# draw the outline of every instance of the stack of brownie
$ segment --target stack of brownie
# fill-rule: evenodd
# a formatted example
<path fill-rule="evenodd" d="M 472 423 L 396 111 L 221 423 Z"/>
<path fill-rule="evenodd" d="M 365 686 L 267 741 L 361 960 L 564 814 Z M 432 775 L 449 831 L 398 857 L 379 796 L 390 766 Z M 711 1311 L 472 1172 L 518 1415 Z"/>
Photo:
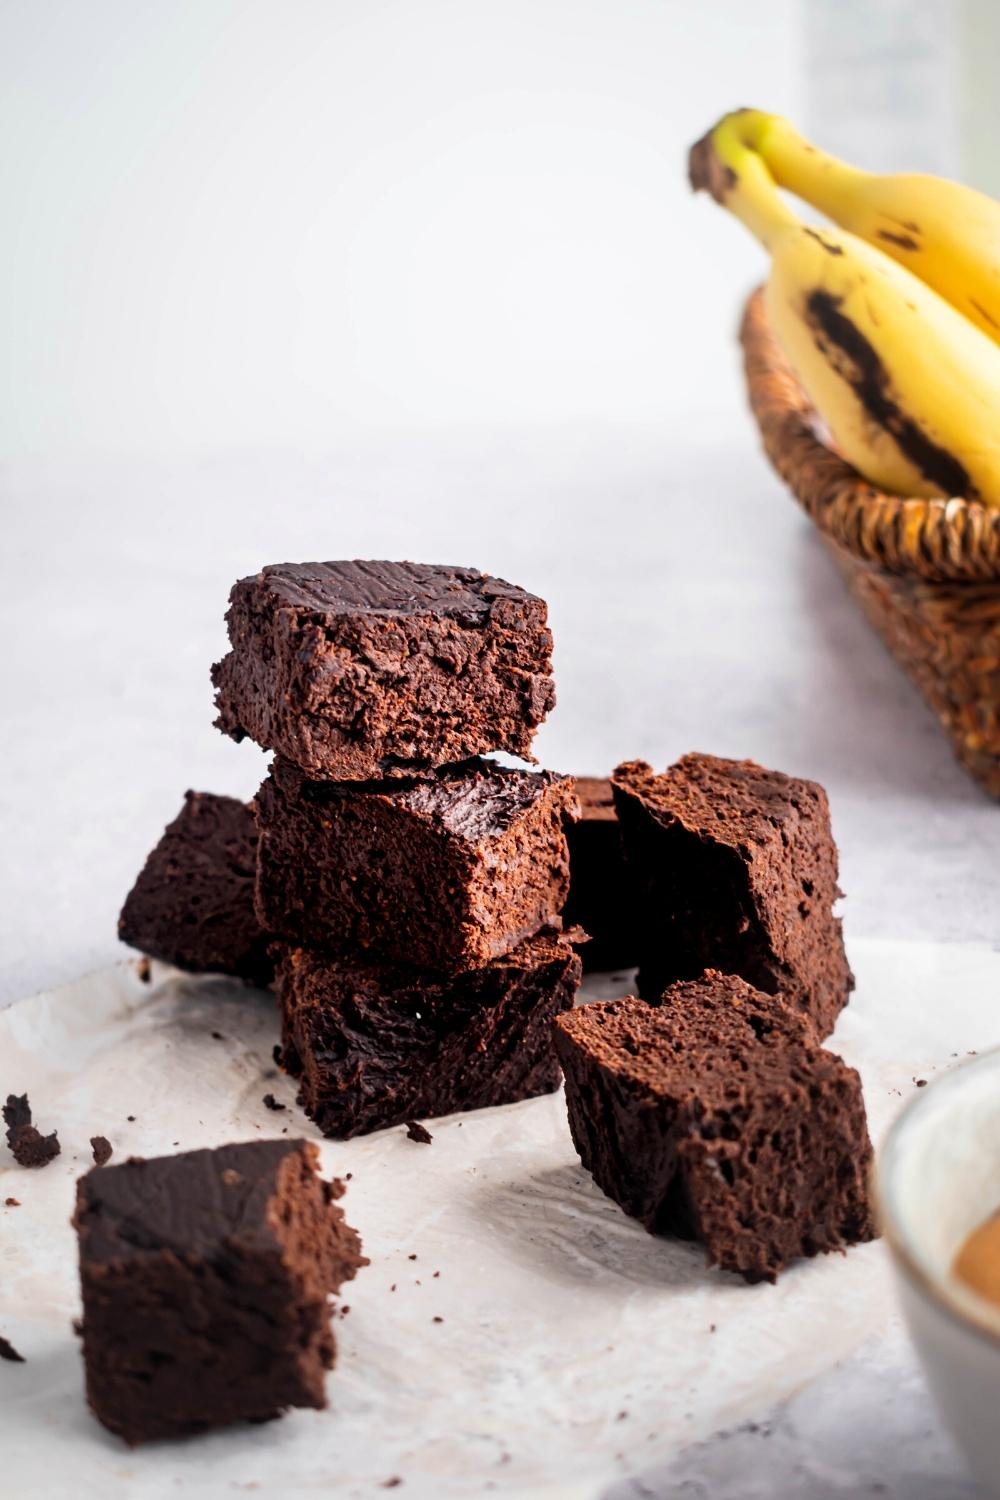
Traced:
<path fill-rule="evenodd" d="M 221 729 L 238 740 L 248 735 L 275 755 L 256 802 L 256 916 L 271 941 L 283 1027 L 282 1060 L 300 1082 L 300 1101 L 325 1134 L 344 1137 L 421 1117 L 522 1099 L 556 1088 L 560 1077 L 550 1038 L 553 1017 L 571 1005 L 581 976 L 579 960 L 560 928 L 570 878 L 566 826 L 576 808 L 572 780 L 483 758 L 498 751 L 528 759 L 533 733 L 554 701 L 545 604 L 523 590 L 470 569 L 380 561 L 271 566 L 234 586 L 227 618 L 232 650 L 213 670 Z"/>

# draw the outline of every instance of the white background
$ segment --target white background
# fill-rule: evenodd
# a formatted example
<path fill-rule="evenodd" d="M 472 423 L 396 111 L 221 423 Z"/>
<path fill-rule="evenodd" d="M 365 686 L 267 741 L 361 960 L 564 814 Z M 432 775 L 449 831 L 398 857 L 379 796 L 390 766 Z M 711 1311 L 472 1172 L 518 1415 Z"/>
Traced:
<path fill-rule="evenodd" d="M 750 94 L 794 114 L 800 103 L 802 24 L 795 0 L 757 5 L 647 0 L 226 0 L 6 0 L 0 182 L 11 222 L 0 243 L 4 446 L 14 451 L 331 441 L 364 427 L 548 422 L 567 419 L 701 423 L 736 404 L 733 381 L 718 381 L 717 329 L 732 318 L 733 290 L 751 280 L 761 264 L 736 227 L 688 200 L 683 153 L 720 112 Z"/>

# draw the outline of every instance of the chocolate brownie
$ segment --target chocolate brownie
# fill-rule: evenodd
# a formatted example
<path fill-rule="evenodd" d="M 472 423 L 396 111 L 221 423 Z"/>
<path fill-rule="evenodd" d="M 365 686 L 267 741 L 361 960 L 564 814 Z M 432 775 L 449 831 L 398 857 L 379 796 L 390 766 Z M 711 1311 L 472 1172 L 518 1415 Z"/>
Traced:
<path fill-rule="evenodd" d="M 300 1081 L 299 1102 L 327 1135 L 344 1138 L 392 1125 L 520 1100 L 557 1089 L 560 1075 L 552 1048 L 551 1031 L 553 1016 L 571 1006 L 582 974 L 579 957 L 564 937 L 551 935 L 533 938 L 488 966 L 445 979 L 398 967 L 371 965 L 349 958 L 339 962 L 305 949 L 289 949 L 279 960 L 277 985 L 283 1023 L 283 1063 Z"/>
<path fill-rule="evenodd" d="M 567 926 L 580 927 L 591 939 L 580 947 L 585 971 L 604 971 L 634 967 L 637 959 L 633 903 L 626 884 L 619 826 L 615 812 L 611 783 L 608 779 L 577 777 L 574 784 L 581 810 L 580 818 L 567 828 L 570 860 L 570 890 L 563 916 Z"/>
<path fill-rule="evenodd" d="M 228 973 L 265 987 L 274 973 L 255 914 L 253 901 L 257 836 L 252 811 L 246 804 L 230 797 L 187 791 L 183 807 L 154 848 L 126 900 L 119 921 L 119 937 L 129 945 L 187 971 Z"/>
<path fill-rule="evenodd" d="M 545 602 L 517 587 L 469 568 L 386 561 L 336 561 L 269 566 L 233 586 L 227 618 L 232 651 L 213 668 L 219 728 L 237 740 L 247 737 L 297 763 L 308 776 L 335 779 L 377 779 L 399 768 L 425 768 L 499 750 L 529 758 L 533 733 L 555 703 L 550 657 L 552 643 Z"/>
<path fill-rule="evenodd" d="M 272 1419 L 291 1406 L 325 1406 L 324 1374 L 336 1357 L 328 1298 L 366 1262 L 336 1200 L 343 1184 L 323 1182 L 317 1174 L 318 1148 L 301 1140 L 266 1140 L 93 1169 L 78 1182 L 76 1215 L 83 1300 L 83 1343 L 88 1401 L 99 1421 L 130 1444 L 185 1435 L 235 1421 Z"/>
<path fill-rule="evenodd" d="M 589 1004 L 555 1021 L 555 1047 L 564 1070 L 571 1134 L 583 1162 L 603 1190 L 651 1232 L 696 1238 L 705 1244 L 709 1261 L 753 1281 L 773 1280 L 790 1261 L 875 1237 L 867 1183 L 872 1154 L 858 1074 L 817 1043 L 813 1027 L 776 997 L 752 989 L 739 978 L 708 972 L 699 980 L 672 985 L 657 1007 L 635 998 Z"/>
<path fill-rule="evenodd" d="M 577 808 L 571 780 L 547 773 L 505 768 L 480 760 L 443 768 L 416 778 L 369 784 L 308 781 L 293 763 L 278 758 L 255 800 L 259 835 L 257 913 L 262 926 L 286 939 L 332 952 L 373 953 L 387 959 L 445 973 L 484 965 L 545 926 L 558 926 L 569 885 L 569 859 L 564 824 Z"/>
<path fill-rule="evenodd" d="M 762 991 L 777 993 L 812 1020 L 820 1037 L 831 1032 L 854 984 L 844 949 L 841 921 L 832 914 L 838 896 L 838 862 L 825 791 L 816 784 L 762 768 L 752 762 L 689 754 L 661 775 L 644 762 L 625 763 L 614 772 L 613 784 L 629 883 L 636 901 L 640 994 L 654 1001 L 674 980 L 698 977 L 707 967 L 737 974 Z"/>

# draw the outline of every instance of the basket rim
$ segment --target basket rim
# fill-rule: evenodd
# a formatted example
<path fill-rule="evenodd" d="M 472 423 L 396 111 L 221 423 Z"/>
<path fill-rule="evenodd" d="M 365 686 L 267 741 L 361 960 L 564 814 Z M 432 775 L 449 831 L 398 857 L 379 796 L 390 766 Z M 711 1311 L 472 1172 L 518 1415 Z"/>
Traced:
<path fill-rule="evenodd" d="M 878 490 L 819 438 L 815 412 L 770 327 L 763 286 L 751 293 L 744 310 L 740 330 L 749 400 L 769 459 L 809 516 L 826 535 L 860 560 L 892 573 L 937 581 L 1000 582 L 1000 509 L 958 497 L 929 499 L 891 495 Z"/>

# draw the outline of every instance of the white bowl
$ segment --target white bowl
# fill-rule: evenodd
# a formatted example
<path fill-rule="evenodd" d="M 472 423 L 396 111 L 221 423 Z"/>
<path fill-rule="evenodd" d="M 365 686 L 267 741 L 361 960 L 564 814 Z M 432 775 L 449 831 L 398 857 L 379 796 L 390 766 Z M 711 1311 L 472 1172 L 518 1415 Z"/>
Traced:
<path fill-rule="evenodd" d="M 1000 1207 L 1000 1050 L 988 1052 L 956 1068 L 915 1095 L 892 1126 L 881 1152 L 876 1177 L 878 1202 L 884 1233 L 891 1250 L 906 1318 L 940 1411 L 962 1449 L 973 1472 L 991 1495 L 1000 1496 L 1000 1308 L 967 1288 L 950 1273 L 956 1254 L 969 1234 Z"/>

